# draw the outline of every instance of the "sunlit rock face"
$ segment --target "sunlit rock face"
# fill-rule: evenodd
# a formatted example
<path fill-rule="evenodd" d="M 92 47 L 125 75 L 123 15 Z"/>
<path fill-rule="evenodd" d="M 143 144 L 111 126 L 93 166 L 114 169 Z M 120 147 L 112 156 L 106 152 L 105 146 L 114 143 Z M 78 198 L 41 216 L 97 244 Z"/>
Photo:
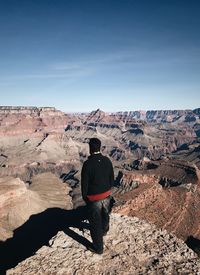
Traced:
<path fill-rule="evenodd" d="M 172 234 L 168 234 L 166 230 L 157 230 L 154 225 L 151 225 L 135 217 L 131 218 L 117 214 L 111 214 L 110 230 L 104 238 L 105 247 L 103 255 L 97 255 L 91 252 L 73 238 L 63 231 L 59 231 L 49 242 L 49 244 L 40 248 L 35 255 L 21 262 L 14 268 L 7 271 L 7 275 L 18 274 L 85 274 L 175 274 L 198 274 L 200 267 L 200 262 L 195 253 L 187 247 L 185 243 Z M 91 240 L 88 229 L 84 233 L 76 228 L 72 227 L 69 229 L 80 237 Z"/>
<path fill-rule="evenodd" d="M 63 130 L 67 122 L 67 118 L 65 114 L 55 109 L 56 108 L 46 107 L 37 108 L 35 107 L 0 107 L 0 119 L 1 121 L 0 134 L 11 135 L 34 134 L 40 132 L 45 132 Z"/>
<path fill-rule="evenodd" d="M 125 193 L 117 195 L 118 200 L 124 202 L 116 208 L 115 212 L 131 216 L 136 216 L 149 222 L 155 224 L 159 228 L 166 229 L 185 241 L 190 236 L 196 237 L 198 240 L 200 237 L 200 230 L 199 223 L 196 218 L 196 217 L 200 215 L 200 200 L 199 202 L 200 194 L 199 189 L 197 185 L 190 184 L 181 187 L 163 188 L 157 181 L 151 182 L 151 176 L 148 181 L 140 181 L 137 188 Z"/>
<path fill-rule="evenodd" d="M 0 179 L 0 240 L 5 240 L 11 236 L 12 238 L 13 230 L 20 226 L 26 221 L 28 220 L 31 215 L 39 213 L 50 207 L 59 207 L 65 209 L 72 209 L 73 207 L 71 199 L 69 193 L 71 189 L 54 175 L 55 174 L 49 173 L 43 173 L 36 176 L 32 178 L 32 184 L 29 186 L 22 181 L 18 178 L 9 177 L 5 177 Z"/>
<path fill-rule="evenodd" d="M 197 139 L 199 127 L 199 116 L 196 111 L 147 111 L 108 113 L 106 113 L 98 109 L 89 114 L 79 115 L 80 120 L 79 123 L 76 121 L 67 125 L 66 130 L 66 136 L 71 137 L 84 143 L 90 136 L 97 136 L 103 141 L 104 147 L 104 152 L 110 155 L 113 159 L 121 162 L 125 162 L 129 159 L 142 159 L 143 157 L 147 157 L 152 160 L 158 160 L 169 154 L 181 152 L 186 150 L 190 152 L 197 142 Z"/>
<path fill-rule="evenodd" d="M 199 212 L 200 152 L 200 120 L 199 109 L 194 110 L 154 111 L 139 111 L 108 113 L 98 109 L 89 113 L 64 113 L 50 107 L 6 107 L 0 107 L 0 175 L 2 187 L 0 207 L 1 225 L 0 237 L 3 241 L 12 235 L 13 230 L 23 224 L 33 214 L 39 213 L 51 207 L 59 207 L 65 209 L 71 209 L 83 205 L 80 189 L 80 175 L 82 165 L 89 155 L 88 144 L 89 138 L 96 137 L 102 141 L 102 153 L 110 158 L 114 167 L 116 182 L 113 190 L 117 201 L 115 211 L 130 216 L 136 216 L 149 222 L 154 223 L 157 227 L 166 229 L 184 240 L 191 235 L 199 239 L 200 235 L 198 220 L 194 217 L 199 216 Z"/>

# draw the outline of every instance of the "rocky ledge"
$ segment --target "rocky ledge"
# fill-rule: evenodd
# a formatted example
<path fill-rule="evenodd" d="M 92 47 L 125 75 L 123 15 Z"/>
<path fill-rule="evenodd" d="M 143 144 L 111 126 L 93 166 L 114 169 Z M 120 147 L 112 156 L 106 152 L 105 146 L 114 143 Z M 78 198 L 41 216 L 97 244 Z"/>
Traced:
<path fill-rule="evenodd" d="M 171 234 L 168 234 L 166 230 L 158 230 L 153 226 L 135 217 L 131 218 L 117 214 L 111 214 L 110 232 L 104 238 L 105 245 L 104 254 L 100 255 L 94 254 L 86 249 L 80 242 L 85 238 L 90 239 L 89 231 L 82 233 L 78 228 L 70 228 L 72 233 L 60 231 L 49 241 L 49 246 L 44 246 L 39 249 L 36 254 L 20 263 L 14 268 L 7 271 L 6 275 L 22 274 L 26 275 L 37 274 L 58 274 L 56 275 L 79 274 L 131 274 L 200 274 L 200 261 L 192 250 L 189 249 L 185 243 Z"/>
<path fill-rule="evenodd" d="M 43 212 L 46 209 L 56 207 L 68 210 L 73 208 L 71 197 L 69 193 L 71 189 L 68 185 L 64 183 L 52 173 L 41 173 L 41 174 L 34 176 L 31 185 L 29 186 L 18 178 L 8 177 L 0 178 L 0 247 L 1 245 L 1 240 L 5 241 L 13 236 L 13 230 L 19 227 L 25 223 L 30 217 L 32 215 Z M 1 263 L 0 265 L 0 275 L 1 273 Z"/>

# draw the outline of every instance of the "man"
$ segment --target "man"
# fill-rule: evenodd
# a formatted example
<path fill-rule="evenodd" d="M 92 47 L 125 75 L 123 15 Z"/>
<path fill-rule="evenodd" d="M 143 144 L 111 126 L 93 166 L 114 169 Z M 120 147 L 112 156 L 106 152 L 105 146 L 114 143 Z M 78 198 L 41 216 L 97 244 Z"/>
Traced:
<path fill-rule="evenodd" d="M 111 188 L 113 185 L 114 179 L 114 175 L 112 163 L 108 157 L 104 156 L 100 153 L 101 145 L 101 141 L 96 138 L 91 138 L 89 142 L 90 155 L 83 165 L 81 175 L 81 186 L 82 196 L 87 205 L 88 209 L 88 217 L 90 225 L 90 231 L 91 237 L 93 241 L 93 247 L 88 247 L 89 250 L 98 254 L 103 254 L 103 236 L 108 232 L 109 228 L 109 214 L 111 210 L 110 201 L 111 203 Z"/>

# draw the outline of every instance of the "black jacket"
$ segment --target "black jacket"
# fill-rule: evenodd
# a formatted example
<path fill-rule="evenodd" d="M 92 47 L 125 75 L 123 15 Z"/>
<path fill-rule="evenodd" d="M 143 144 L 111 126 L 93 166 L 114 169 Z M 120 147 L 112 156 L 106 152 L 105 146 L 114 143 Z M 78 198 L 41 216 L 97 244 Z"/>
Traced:
<path fill-rule="evenodd" d="M 114 173 L 112 164 L 109 158 L 105 156 L 104 156 L 100 153 L 96 154 L 93 154 L 88 157 L 88 160 L 85 161 L 82 168 L 81 175 L 81 186 L 82 196 L 85 201 L 87 201 L 87 195 L 93 195 L 102 193 L 107 191 L 110 190 L 113 185 L 114 179 Z"/>

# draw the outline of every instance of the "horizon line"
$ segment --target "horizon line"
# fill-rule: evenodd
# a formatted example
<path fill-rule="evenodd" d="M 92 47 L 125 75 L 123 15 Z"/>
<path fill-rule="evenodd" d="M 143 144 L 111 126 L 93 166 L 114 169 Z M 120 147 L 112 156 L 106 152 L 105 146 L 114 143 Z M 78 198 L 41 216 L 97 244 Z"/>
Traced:
<path fill-rule="evenodd" d="M 61 111 L 68 114 L 83 113 L 88 113 L 100 111 L 106 113 L 114 113 L 131 112 L 141 112 L 158 111 L 193 111 L 199 109 L 200 109 L 200 107 L 192 108 L 187 108 L 179 109 L 181 108 L 173 109 L 175 108 L 171 109 L 140 109 L 120 111 L 105 111 L 99 108 L 89 111 L 65 111 L 61 110 L 64 108 L 58 108 L 54 106 L 49 106 L 25 105 L 2 105 L 1 104 L 0 109 L 18 108 L 29 109 L 33 109 L 37 108 L 39 109 L 46 108 L 50 108 Z"/>

